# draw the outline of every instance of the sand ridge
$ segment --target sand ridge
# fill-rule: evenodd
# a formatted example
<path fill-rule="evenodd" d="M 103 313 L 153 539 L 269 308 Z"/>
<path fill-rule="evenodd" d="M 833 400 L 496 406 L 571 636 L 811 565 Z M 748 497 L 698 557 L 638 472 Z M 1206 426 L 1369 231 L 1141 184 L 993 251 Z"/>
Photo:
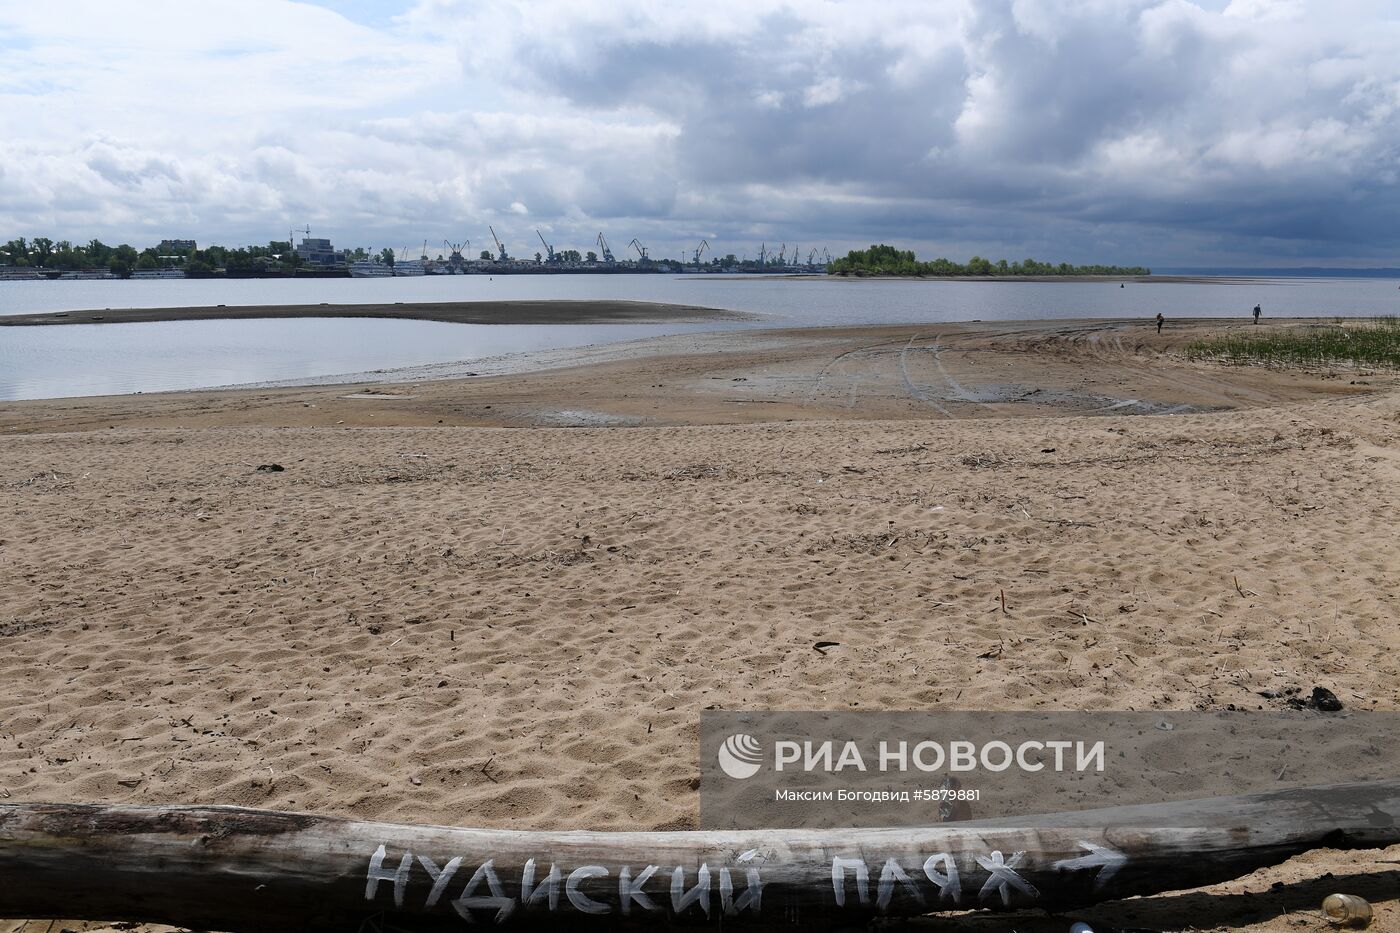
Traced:
<path fill-rule="evenodd" d="M 197 307 L 93 309 L 8 315 L 0 315 L 0 326 L 54 326 L 102 323 L 106 324 L 193 320 L 284 318 L 388 318 L 476 324 L 584 324 L 686 322 L 752 319 L 748 314 L 699 306 L 630 300 L 487 300 L 448 302 L 324 303 L 313 305 L 224 305 Z"/>

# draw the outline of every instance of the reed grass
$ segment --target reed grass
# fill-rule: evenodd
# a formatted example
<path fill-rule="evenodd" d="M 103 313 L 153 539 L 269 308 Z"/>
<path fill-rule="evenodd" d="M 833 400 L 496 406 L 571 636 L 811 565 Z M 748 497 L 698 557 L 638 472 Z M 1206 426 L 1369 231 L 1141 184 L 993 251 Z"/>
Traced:
<path fill-rule="evenodd" d="M 1400 369 L 1400 316 L 1358 319 L 1334 319 L 1333 323 L 1278 330 L 1272 328 L 1257 334 L 1237 332 L 1195 341 L 1185 347 L 1186 356 L 1198 359 L 1209 359 L 1238 364 L 1260 364 L 1284 368 L 1344 364 Z"/>

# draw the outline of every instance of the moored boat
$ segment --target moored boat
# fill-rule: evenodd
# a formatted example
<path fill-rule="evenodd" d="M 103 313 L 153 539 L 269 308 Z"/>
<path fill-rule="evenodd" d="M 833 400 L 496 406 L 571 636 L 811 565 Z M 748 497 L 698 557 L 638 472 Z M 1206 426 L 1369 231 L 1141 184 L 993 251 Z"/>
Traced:
<path fill-rule="evenodd" d="M 349 268 L 351 277 L 358 278 L 371 278 L 390 277 L 394 275 L 393 267 L 386 263 L 372 260 L 360 260 L 352 263 Z"/>

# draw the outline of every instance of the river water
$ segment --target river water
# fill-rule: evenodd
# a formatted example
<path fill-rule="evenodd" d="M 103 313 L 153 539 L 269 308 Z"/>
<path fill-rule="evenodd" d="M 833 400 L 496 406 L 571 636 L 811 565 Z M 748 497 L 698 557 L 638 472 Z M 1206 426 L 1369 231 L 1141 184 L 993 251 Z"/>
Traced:
<path fill-rule="evenodd" d="M 1257 302 L 1268 316 L 1364 316 L 1400 314 L 1400 285 L 1393 279 L 1329 278 L 1182 283 L 988 282 L 798 279 L 747 277 L 634 275 L 458 276 L 386 279 L 68 281 L 64 282 L 0 282 L 0 315 L 69 310 L 239 305 L 611 298 L 689 304 L 750 312 L 758 316 L 756 325 L 722 321 L 704 325 L 473 325 L 393 320 L 329 319 L 213 321 L 0 328 L 0 400 L 161 391 L 314 377 L 473 359 L 524 351 L 572 347 L 666 334 L 730 328 L 1106 317 L 1246 316 Z"/>

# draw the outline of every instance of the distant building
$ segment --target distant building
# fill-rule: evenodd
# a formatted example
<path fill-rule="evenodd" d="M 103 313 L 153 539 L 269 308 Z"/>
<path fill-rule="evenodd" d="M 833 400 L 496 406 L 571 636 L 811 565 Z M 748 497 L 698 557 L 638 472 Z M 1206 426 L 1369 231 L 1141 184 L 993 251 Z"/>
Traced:
<path fill-rule="evenodd" d="M 342 264 L 346 261 L 344 252 L 335 250 L 328 239 L 314 238 L 304 238 L 295 249 L 296 254 L 306 265 L 333 266 Z"/>
<path fill-rule="evenodd" d="M 170 255 L 182 253 L 191 253 L 197 250 L 197 245 L 195 240 L 176 239 L 163 239 L 157 247 L 157 251 L 162 255 Z"/>

